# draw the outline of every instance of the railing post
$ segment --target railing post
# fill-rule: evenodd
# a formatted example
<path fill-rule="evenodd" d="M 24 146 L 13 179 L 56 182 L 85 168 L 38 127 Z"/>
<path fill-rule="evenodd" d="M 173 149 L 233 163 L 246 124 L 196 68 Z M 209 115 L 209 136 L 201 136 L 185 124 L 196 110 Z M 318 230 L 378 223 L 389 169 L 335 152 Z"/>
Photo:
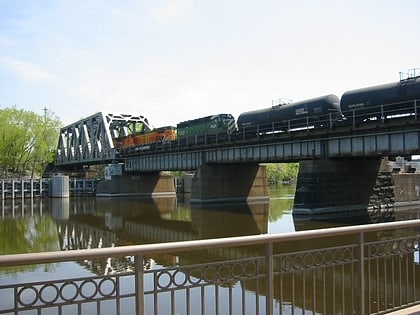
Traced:
<path fill-rule="evenodd" d="M 12 179 L 12 187 L 11 185 L 12 189 L 11 188 L 12 196 L 11 194 L 13 200 L 15 197 L 15 181 L 16 180 Z"/>
<path fill-rule="evenodd" d="M 352 116 L 353 123 L 353 127 L 355 127 L 356 123 L 355 111 L 353 108 L 353 118 Z"/>
<path fill-rule="evenodd" d="M 25 190 L 25 180 L 23 179 L 21 179 L 21 198 L 24 198 Z"/>
<path fill-rule="evenodd" d="M 135 256 L 135 280 L 136 302 L 136 315 L 144 315 L 144 279 L 143 260 L 143 256 L 141 255 L 137 255 L 139 256 Z"/>
<path fill-rule="evenodd" d="M 332 115 L 333 114 L 329 113 L 329 126 L 330 128 L 328 129 L 332 129 L 333 127 Z"/>
<path fill-rule="evenodd" d="M 274 277 L 273 256 L 273 244 L 274 243 L 270 242 L 266 244 L 266 287 L 267 291 L 266 298 L 266 314 L 268 315 L 272 315 L 273 313 L 274 290 Z M 283 301 L 280 301 L 280 306 L 282 302 Z"/>
<path fill-rule="evenodd" d="M 359 310 L 358 314 L 362 315 L 365 314 L 365 286 L 364 273 L 365 275 L 364 268 L 364 233 L 360 231 L 359 236 Z"/>
<path fill-rule="evenodd" d="M 381 119 L 383 123 L 385 121 L 385 117 L 383 105 L 381 105 Z"/>

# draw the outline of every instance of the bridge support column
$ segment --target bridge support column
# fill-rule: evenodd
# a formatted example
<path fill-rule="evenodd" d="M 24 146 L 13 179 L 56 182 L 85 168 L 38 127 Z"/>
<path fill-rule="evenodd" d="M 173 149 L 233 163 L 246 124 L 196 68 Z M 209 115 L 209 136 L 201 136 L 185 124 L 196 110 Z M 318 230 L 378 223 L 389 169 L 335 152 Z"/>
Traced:
<path fill-rule="evenodd" d="M 301 161 L 300 166 L 294 202 L 293 214 L 297 215 L 302 214 L 319 215 L 336 213 L 359 211 L 363 211 L 371 217 L 381 215 L 381 217 L 389 215 L 393 215 L 395 205 L 393 180 L 390 168 L 386 159 L 372 158 L 345 158 L 341 159 L 332 159 Z"/>
<path fill-rule="evenodd" d="M 217 165 L 202 165 L 198 172 L 198 176 L 192 179 L 191 203 L 236 202 L 265 201 L 269 201 L 269 191 L 266 173 L 266 167 L 253 164 L 219 164 Z"/>
<path fill-rule="evenodd" d="M 126 197 L 133 196 L 156 197 L 172 197 L 176 196 L 176 190 L 173 176 L 169 175 L 162 175 L 158 172 L 151 172 L 149 173 L 143 173 L 118 176 L 112 176 L 110 180 L 106 180 L 98 183 L 96 196 L 101 197 L 110 197 L 114 196 L 119 197 L 125 196 Z"/>

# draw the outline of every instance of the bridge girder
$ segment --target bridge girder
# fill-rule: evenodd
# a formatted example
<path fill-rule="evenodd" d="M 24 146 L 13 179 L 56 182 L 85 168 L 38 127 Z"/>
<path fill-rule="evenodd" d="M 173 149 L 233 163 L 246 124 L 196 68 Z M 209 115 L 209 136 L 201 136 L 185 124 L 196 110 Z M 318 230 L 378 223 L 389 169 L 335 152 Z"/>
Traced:
<path fill-rule="evenodd" d="M 307 135 L 300 138 L 287 138 L 282 140 L 274 138 L 270 141 L 253 142 L 231 142 L 224 145 L 204 148 L 192 146 L 181 150 L 153 151 L 125 157 L 124 162 L 124 169 L 128 172 L 153 172 L 165 170 L 170 171 L 197 170 L 202 164 L 257 163 L 279 163 L 298 162 L 303 160 L 324 159 L 333 159 L 346 158 L 344 159 L 392 156 L 408 156 L 420 154 L 420 127 L 417 123 L 410 126 L 406 124 L 379 128 L 373 125 L 371 129 L 366 129 L 359 132 L 349 131 L 345 133 L 322 133 L 312 136 Z"/>
<path fill-rule="evenodd" d="M 86 165 L 101 164 L 115 160 L 115 155 L 114 140 L 120 137 L 124 137 L 138 132 L 151 130 L 152 128 L 145 117 L 140 115 L 123 114 L 107 113 L 99 112 L 67 126 L 61 128 L 58 143 L 55 161 L 56 166 L 76 165 L 79 164 Z"/>

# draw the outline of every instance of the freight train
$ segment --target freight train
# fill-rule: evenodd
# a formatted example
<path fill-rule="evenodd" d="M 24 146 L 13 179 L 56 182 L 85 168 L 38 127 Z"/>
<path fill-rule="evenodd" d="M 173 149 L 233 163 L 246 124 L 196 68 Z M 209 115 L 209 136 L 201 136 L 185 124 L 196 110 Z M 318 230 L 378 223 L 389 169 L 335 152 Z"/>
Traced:
<path fill-rule="evenodd" d="M 269 132 L 288 131 L 294 129 L 304 128 L 307 126 L 321 127 L 327 123 L 330 123 L 341 118 L 341 113 L 339 105 L 339 98 L 335 95 L 331 94 L 326 96 L 320 97 L 299 102 L 282 105 L 276 105 L 269 108 L 247 112 L 240 114 L 237 122 L 239 130 L 247 135 L 262 134 Z"/>
<path fill-rule="evenodd" d="M 369 121 L 381 120 L 383 121 L 403 116 L 418 115 L 417 107 L 420 103 L 420 76 L 412 75 L 397 82 L 348 91 L 342 95 L 341 100 L 333 94 L 288 104 L 276 105 L 268 108 L 240 113 L 237 122 L 231 114 L 219 114 L 181 122 L 175 127 L 164 127 L 155 129 L 150 132 L 129 136 L 123 139 L 115 139 L 114 144 L 117 149 L 117 155 L 131 154 L 139 151 L 166 146 L 183 146 L 219 143 L 233 139 L 249 139 L 253 137 L 276 133 L 297 131 L 302 129 L 331 128 L 337 125 L 349 125 L 356 126 Z"/>
<path fill-rule="evenodd" d="M 358 122 L 374 119 L 387 119 L 404 114 L 413 114 L 417 115 L 417 106 L 420 99 L 420 76 L 414 76 L 397 82 L 360 89 L 345 92 L 342 96 L 340 103 L 341 111 L 345 117 L 350 118 Z"/>
<path fill-rule="evenodd" d="M 124 154 L 148 150 L 152 148 L 157 148 L 167 146 L 177 139 L 177 146 L 184 145 L 188 145 L 200 143 L 208 143 L 213 139 L 219 138 L 219 141 L 223 141 L 229 135 L 237 130 L 234 117 L 230 114 L 219 114 L 204 117 L 179 123 L 176 127 L 171 126 L 156 128 L 150 131 L 137 133 L 124 137 L 114 139 L 114 146 L 117 150 L 117 154 Z"/>

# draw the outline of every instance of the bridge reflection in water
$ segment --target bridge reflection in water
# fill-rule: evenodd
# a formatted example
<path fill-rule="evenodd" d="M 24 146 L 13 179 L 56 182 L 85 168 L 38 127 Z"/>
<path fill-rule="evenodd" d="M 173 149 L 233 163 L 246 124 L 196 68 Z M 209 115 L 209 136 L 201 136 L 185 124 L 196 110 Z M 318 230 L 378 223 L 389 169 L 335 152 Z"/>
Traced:
<path fill-rule="evenodd" d="M 92 312 L 107 314 L 139 312 L 162 314 L 178 313 L 191 314 L 291 314 L 303 310 L 323 314 L 377 313 L 416 303 L 420 299 L 417 243 L 420 223 L 409 229 L 379 229 L 377 224 L 372 232 L 365 231 L 363 241 L 359 230 L 329 234 L 323 231 L 311 231 L 322 233 L 298 237 L 299 233 L 287 234 L 287 239 L 274 237 L 261 241 L 261 234 L 267 234 L 271 221 L 278 215 L 270 203 L 188 208 L 173 198 L 153 200 L 80 198 L 72 199 L 34 200 L 27 206 L 23 201 L 2 209 L 1 231 L 20 231 L 11 227 L 11 222 L 22 227 L 32 226 L 32 243 L 23 237 L 19 248 L 16 235 L 9 235 L 9 241 L 14 240 L 21 252 L 64 250 L 42 267 L 35 265 L 34 257 L 25 263 L 28 267 L 15 265 L 3 270 L 0 276 L 0 315 L 32 309 L 35 315 L 39 309 L 46 309 L 55 314 L 88 314 Z M 123 252 L 94 255 L 78 249 L 115 247 L 147 243 L 148 251 L 135 248 Z M 295 217 L 293 229 L 302 230 L 327 226 Z M 43 268 L 49 271 L 44 281 L 30 284 L 26 275 Z M 181 245 L 154 248 L 151 243 L 182 241 Z M 61 268 L 59 262 L 68 260 L 75 261 L 79 267 Z M 224 239 L 217 243 L 201 240 L 234 237 L 234 242 Z M 0 265 L 7 266 L 6 256 L 0 256 Z M 76 254 L 71 259 L 59 256 L 66 253 Z M 135 292 L 140 289 L 145 293 L 139 298 Z M 139 274 L 145 283 L 134 281 Z M 365 246 L 363 251 L 359 246 L 361 240 Z M 417 211 L 406 212 L 416 217 Z M 30 247 L 35 242 L 44 244 Z"/>

